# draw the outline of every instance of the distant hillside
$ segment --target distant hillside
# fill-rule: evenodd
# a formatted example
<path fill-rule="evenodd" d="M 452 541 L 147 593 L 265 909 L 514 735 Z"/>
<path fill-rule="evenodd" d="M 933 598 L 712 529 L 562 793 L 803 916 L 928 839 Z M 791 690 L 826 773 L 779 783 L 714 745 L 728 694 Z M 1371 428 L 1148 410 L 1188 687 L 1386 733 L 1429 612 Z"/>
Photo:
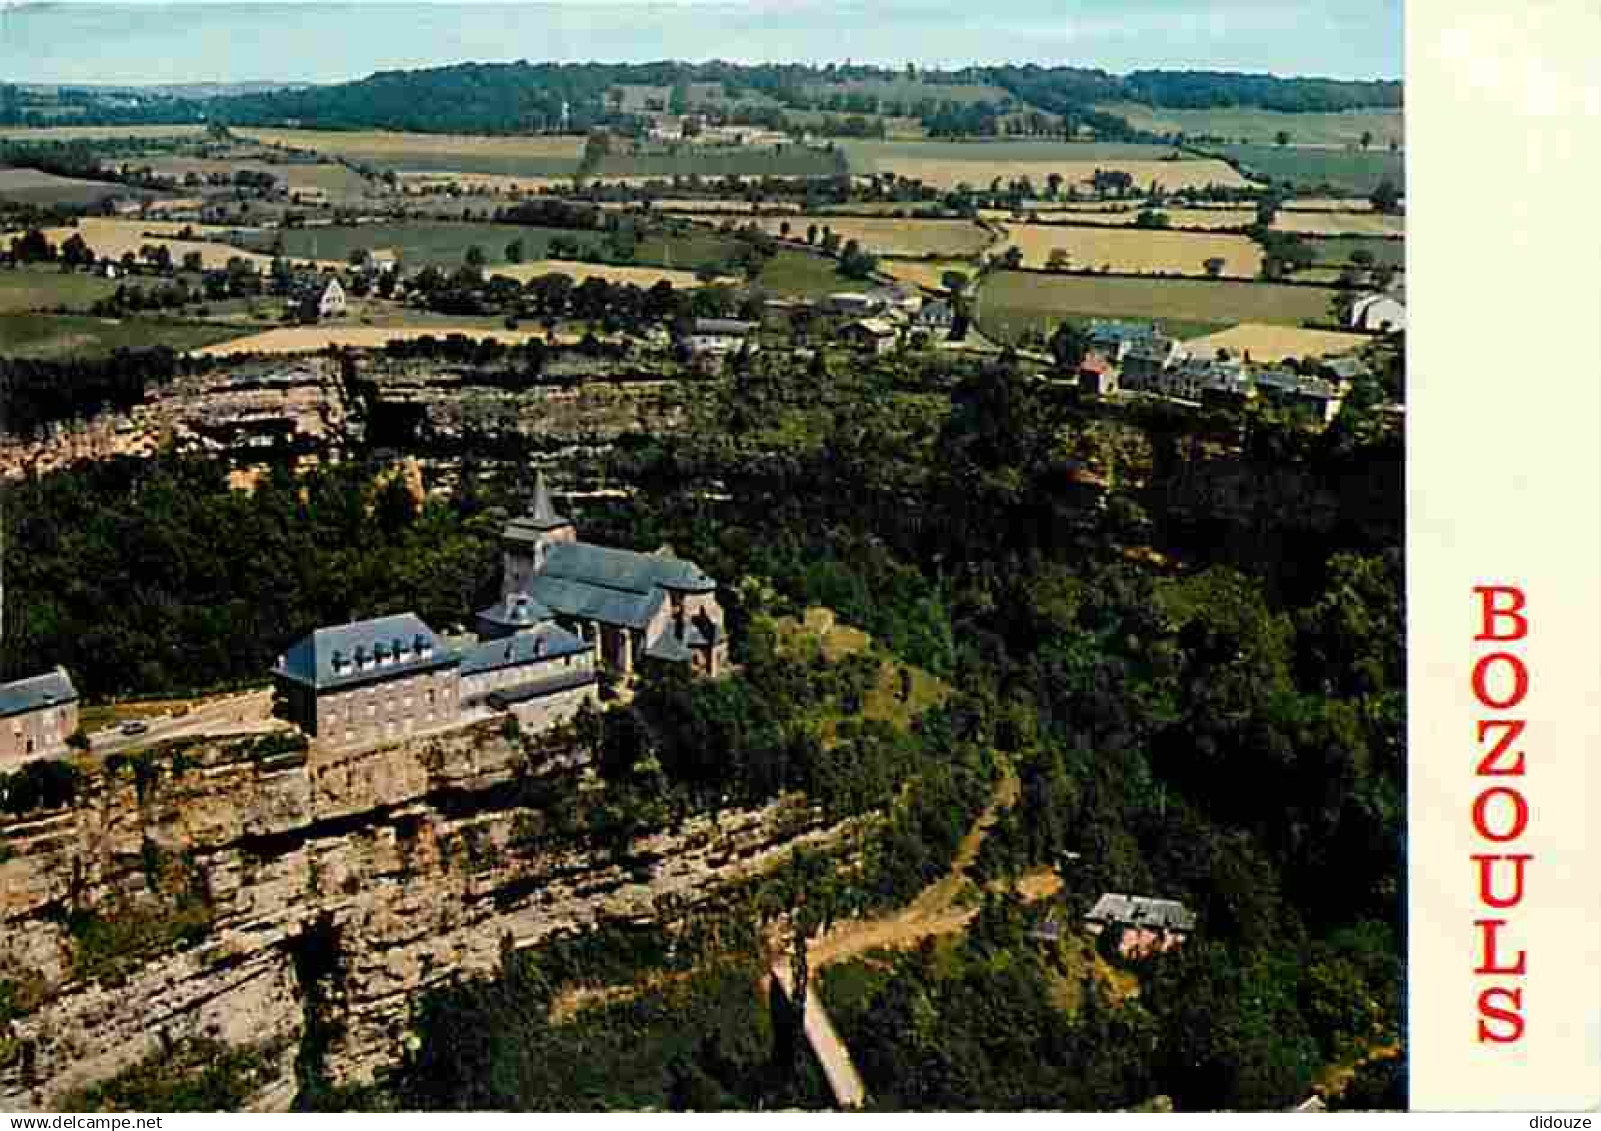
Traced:
<path fill-rule="evenodd" d="M 69 110 L 75 122 L 96 122 L 101 116 L 146 120 L 165 113 L 175 121 L 192 121 L 203 115 L 232 124 L 495 134 L 587 129 L 597 125 L 627 125 L 650 113 L 704 111 L 728 120 L 784 128 L 787 114 L 837 114 L 918 121 L 930 134 L 963 136 L 1026 132 L 1074 136 L 1086 128 L 1105 138 L 1139 139 L 1141 131 L 1095 105 L 1120 102 L 1178 109 L 1234 107 L 1297 113 L 1400 107 L 1403 93 L 1400 82 L 1358 82 L 1215 72 L 1140 71 L 1121 77 L 1101 70 L 1027 65 L 941 71 L 854 66 L 744 65 L 727 63 L 565 64 L 522 62 L 505 64 L 466 63 L 422 70 L 379 72 L 359 80 L 323 86 L 225 91 L 202 86 L 130 92 L 76 88 L 54 94 L 63 105 L 43 107 L 39 92 L 0 86 L 0 121 L 10 115 L 13 124 L 43 124 Z"/>

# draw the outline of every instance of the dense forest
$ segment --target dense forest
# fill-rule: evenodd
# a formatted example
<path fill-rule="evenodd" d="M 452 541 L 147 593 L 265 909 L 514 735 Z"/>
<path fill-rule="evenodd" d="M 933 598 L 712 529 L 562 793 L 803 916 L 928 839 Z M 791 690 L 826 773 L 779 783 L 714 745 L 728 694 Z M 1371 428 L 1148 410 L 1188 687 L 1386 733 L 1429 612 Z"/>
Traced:
<path fill-rule="evenodd" d="M 942 946 L 821 971 L 822 988 L 880 1107 L 920 1109 L 1130 1107 L 1164 1094 L 1182 1109 L 1283 1107 L 1302 1099 L 1330 1065 L 1359 1066 L 1345 1103 L 1397 1105 L 1405 1090 L 1400 1034 L 1404 677 L 1400 440 L 1358 401 L 1321 435 L 1258 412 L 1106 414 L 1002 361 L 980 367 L 942 359 L 800 369 L 765 356 L 694 388 L 684 429 L 637 433 L 562 477 L 629 485 L 629 496 L 590 502 L 579 517 L 585 538 L 625 546 L 671 545 L 721 579 L 740 671 L 716 684 L 652 678 L 627 707 L 583 722 L 607 790 L 543 799 L 549 818 L 528 836 L 574 839 L 627 855 L 633 834 L 698 811 L 803 789 L 829 818 L 882 813 L 839 857 L 815 856 L 655 928 L 578 933 L 508 959 L 497 977 L 464 981 L 418 1004 L 419 1047 L 369 1094 L 304 1093 L 306 1106 L 554 1108 L 819 1106 L 819 1080 L 777 1010 L 755 992 L 756 925 L 789 915 L 810 926 L 902 904 L 942 871 L 1002 772 L 1017 776 L 1020 800 L 985 840 L 970 879 L 989 886 L 1046 866 L 1062 877 L 1058 913 L 1077 917 L 1105 890 L 1182 898 L 1201 918 L 1196 936 L 1176 953 L 1116 964 L 1142 987 L 1136 998 L 1088 977 L 1087 956 L 1032 936 L 1037 910 L 992 894 L 967 935 Z M 498 521 L 516 486 L 464 461 L 453 496 L 422 505 L 358 461 L 296 480 L 279 473 L 250 495 L 227 491 L 220 465 L 172 459 L 99 464 L 18 485 L 9 499 L 7 661 L 67 662 L 89 694 L 165 690 L 259 676 L 285 642 L 315 623 L 409 607 L 443 627 L 493 592 Z M 817 604 L 872 634 L 877 650 L 953 689 L 908 729 L 864 719 L 867 668 L 789 652 L 773 621 Z M 663 988 L 552 1020 L 553 1003 L 580 972 L 586 985 L 657 980 Z"/>

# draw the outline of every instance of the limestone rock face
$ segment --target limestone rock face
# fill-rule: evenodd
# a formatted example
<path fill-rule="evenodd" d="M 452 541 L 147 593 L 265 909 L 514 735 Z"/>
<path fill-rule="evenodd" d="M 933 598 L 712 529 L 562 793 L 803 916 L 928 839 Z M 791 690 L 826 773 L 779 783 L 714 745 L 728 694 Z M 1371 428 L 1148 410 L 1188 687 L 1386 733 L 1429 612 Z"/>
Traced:
<path fill-rule="evenodd" d="M 794 797 L 760 809 L 721 811 L 635 841 L 623 857 L 536 835 L 545 815 L 523 798 L 591 787 L 585 752 L 569 747 L 527 752 L 494 723 L 410 743 L 358 751 L 261 752 L 246 739 L 152 750 L 140 774 L 124 768 L 89 772 L 73 807 L 0 825 L 0 977 L 19 987 L 22 1016 L 0 1024 L 0 1094 L 0 1111 L 46 1110 L 74 1089 L 108 1078 L 171 1042 L 196 1036 L 278 1049 L 277 1075 L 251 1102 L 257 1110 L 283 1110 L 295 1096 L 294 1055 L 306 1023 L 307 994 L 296 959 L 311 936 L 336 940 L 337 992 L 320 996 L 338 1032 L 324 1064 L 335 1083 L 362 1082 L 400 1056 L 418 994 L 456 974 L 491 972 L 505 948 L 532 946 L 553 933 L 605 920 L 653 918 L 666 903 L 693 904 L 723 885 L 771 867 L 796 847 L 838 835 Z M 206 913 L 195 930 L 168 929 L 186 923 L 183 892 L 203 891 Z M 80 927 L 87 911 L 110 931 L 87 943 Z"/>

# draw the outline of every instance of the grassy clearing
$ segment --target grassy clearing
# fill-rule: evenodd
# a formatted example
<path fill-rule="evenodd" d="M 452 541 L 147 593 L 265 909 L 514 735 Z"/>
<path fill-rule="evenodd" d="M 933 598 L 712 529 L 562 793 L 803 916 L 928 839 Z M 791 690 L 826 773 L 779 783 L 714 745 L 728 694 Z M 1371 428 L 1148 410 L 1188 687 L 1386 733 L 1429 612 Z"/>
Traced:
<path fill-rule="evenodd" d="M 1350 237 L 1311 240 L 1308 244 L 1316 255 L 1318 264 L 1344 265 L 1348 263 L 1353 252 L 1364 250 L 1373 255 L 1376 265 L 1405 268 L 1405 241 L 1398 239 L 1383 239 Z"/>
<path fill-rule="evenodd" d="M 1382 149 L 1368 152 L 1255 145 L 1229 145 L 1207 148 L 1238 162 L 1254 176 L 1276 182 L 1286 182 L 1296 189 L 1315 190 L 1326 187 L 1341 192 L 1369 194 L 1386 178 L 1404 190 L 1405 170 L 1402 156 Z"/>
<path fill-rule="evenodd" d="M 803 216 L 793 219 L 778 217 L 762 217 L 753 221 L 767 231 L 777 236 L 787 229 L 791 238 L 802 239 L 810 226 L 815 225 L 819 231 L 830 228 L 844 243 L 854 239 L 867 251 L 874 254 L 913 256 L 936 255 L 960 258 L 975 255 L 990 243 L 992 237 L 984 229 L 967 220 L 916 220 Z"/>
<path fill-rule="evenodd" d="M 1372 147 L 1386 150 L 1391 141 L 1404 142 L 1404 113 L 1399 110 L 1377 109 L 1327 113 L 1289 113 L 1258 108 L 1223 107 L 1200 109 L 1157 108 L 1136 103 L 1107 103 L 1096 108 L 1122 118 L 1137 129 L 1160 134 L 1183 133 L 1187 135 L 1224 138 L 1237 143 L 1274 144 L 1280 131 L 1289 132 L 1293 145 L 1312 146 L 1334 146 L 1359 145 L 1364 133 L 1372 133 Z"/>
<path fill-rule="evenodd" d="M 846 288 L 848 281 L 838 274 L 835 261 L 821 255 L 790 249 L 782 249 L 766 263 L 757 282 L 765 290 L 777 296 L 816 299 Z"/>
<path fill-rule="evenodd" d="M 64 274 L 57 268 L 22 267 L 14 270 L 0 270 L 0 314 L 59 309 L 86 310 L 93 302 L 114 292 L 116 284 L 103 278 L 76 272 Z M 5 237 L 0 237 L 0 242 L 6 242 Z"/>
<path fill-rule="evenodd" d="M 142 349 L 165 345 L 179 352 L 204 347 L 239 337 L 238 328 L 212 323 L 150 317 L 103 319 L 80 315 L 0 314 L 0 356 L 35 359 L 104 356 L 118 349 Z"/>
<path fill-rule="evenodd" d="M 1060 321 L 1099 318 L 1155 319 L 1176 336 L 1198 336 L 1245 322 L 1297 325 L 1304 321 L 1326 319 L 1335 290 L 1330 288 L 1189 279 L 1149 279 L 1064 275 L 1003 271 L 988 275 L 980 293 L 979 323 L 986 334 L 1010 341 L 1028 329 L 1052 330 Z"/>
<path fill-rule="evenodd" d="M 1225 331 L 1188 340 L 1187 345 L 1195 354 L 1209 356 L 1222 349 L 1237 357 L 1247 355 L 1255 362 L 1274 363 L 1290 358 L 1324 357 L 1347 353 L 1370 342 L 1368 336 L 1288 326 L 1251 323 L 1237 326 Z"/>
<path fill-rule="evenodd" d="M 264 173 L 278 179 L 291 193 L 306 190 L 320 190 L 333 197 L 359 197 L 366 194 L 370 184 L 366 179 L 346 166 L 335 163 L 276 163 L 258 160 L 235 160 L 222 158 L 159 157 L 130 163 L 149 166 L 157 175 L 181 179 L 192 173 L 204 179 L 217 174 L 231 175 L 240 172 Z"/>
<path fill-rule="evenodd" d="M 1121 228 L 1093 228 L 1027 224 L 1007 224 L 1005 247 L 1017 247 L 1024 253 L 1023 266 L 1044 268 L 1055 249 L 1066 250 L 1072 269 L 1103 269 L 1126 273 L 1160 273 L 1199 276 L 1207 274 L 1204 263 L 1211 258 L 1223 259 L 1222 275 L 1238 278 L 1253 278 L 1261 272 L 1262 254 L 1260 247 L 1245 236 Z"/>
<path fill-rule="evenodd" d="M 286 254 L 296 258 L 309 258 L 346 262 L 353 251 L 392 250 L 408 271 L 434 265 L 448 271 L 463 265 L 468 248 L 479 247 L 489 264 L 506 263 L 505 249 L 513 240 L 522 239 L 526 258 L 544 258 L 553 239 L 565 236 L 586 247 L 599 248 L 602 242 L 599 233 L 501 224 L 439 221 L 435 222 L 387 223 L 342 227 L 312 227 L 260 234 L 251 241 L 257 251 L 267 251 L 274 237 L 281 237 Z"/>
<path fill-rule="evenodd" d="M 125 192 L 124 186 L 103 182 L 57 176 L 31 169 L 17 168 L 0 168 L 0 200 L 39 205 L 91 205 Z"/>
<path fill-rule="evenodd" d="M 860 655 L 878 663 L 876 679 L 861 697 L 861 709 L 853 718 L 883 722 L 908 732 L 915 718 L 948 699 L 951 691 L 949 685 L 917 667 L 902 662 L 876 649 L 871 635 L 839 622 L 831 609 L 817 607 L 808 608 L 801 619 L 785 616 L 772 619 L 779 653 L 804 661 L 818 655 L 832 664 Z M 829 718 L 822 721 L 823 741 L 829 742 L 842 719 Z"/>

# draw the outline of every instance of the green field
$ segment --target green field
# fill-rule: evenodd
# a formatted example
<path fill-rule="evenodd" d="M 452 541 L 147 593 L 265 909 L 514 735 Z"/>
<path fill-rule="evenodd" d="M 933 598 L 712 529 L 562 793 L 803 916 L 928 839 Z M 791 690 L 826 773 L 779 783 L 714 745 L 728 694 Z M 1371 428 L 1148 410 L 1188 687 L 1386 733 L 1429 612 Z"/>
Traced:
<path fill-rule="evenodd" d="M 118 184 L 57 176 L 27 168 L 0 167 L 0 200 L 39 205 L 92 205 L 112 196 L 124 194 L 129 190 Z"/>
<path fill-rule="evenodd" d="M 434 266 L 449 270 L 463 265 L 468 248 L 479 246 L 488 264 L 506 263 L 505 248 L 515 239 L 523 240 L 525 260 L 546 258 L 551 240 L 564 235 L 587 247 L 599 248 L 602 244 L 601 233 L 503 224 L 441 221 L 437 222 L 387 223 L 352 226 L 299 228 L 263 234 L 252 244 L 253 250 L 268 251 L 273 237 L 281 235 L 287 256 L 345 261 L 353 250 L 393 249 L 406 269 Z"/>
<path fill-rule="evenodd" d="M 1404 114 L 1401 110 L 1375 109 L 1327 113 L 1290 113 L 1259 108 L 1223 107 L 1200 109 L 1177 109 L 1124 102 L 1101 104 L 1096 109 L 1122 118 L 1138 130 L 1159 134 L 1183 133 L 1192 136 L 1218 137 L 1232 143 L 1274 144 L 1280 130 L 1289 133 L 1292 145 L 1358 145 L 1364 133 L 1371 133 L 1373 148 L 1387 151 L 1390 141 L 1404 142 Z"/>
<path fill-rule="evenodd" d="M 393 249 L 407 270 L 433 265 L 447 271 L 463 265 L 468 248 L 476 245 L 483 252 L 487 266 L 506 264 L 505 247 L 519 238 L 524 244 L 523 261 L 551 258 L 551 241 L 564 236 L 597 253 L 597 262 L 608 262 L 604 232 L 464 221 L 434 221 L 291 229 L 259 235 L 252 246 L 254 250 L 268 251 L 273 237 L 282 234 L 285 253 L 292 258 L 345 260 L 353 250 Z M 724 264 L 738 245 L 736 241 L 709 230 L 693 229 L 680 233 L 653 232 L 640 239 L 631 264 L 693 270 L 705 264 Z"/>
<path fill-rule="evenodd" d="M 1274 145 L 1226 145 L 1205 148 L 1239 163 L 1252 178 L 1290 183 L 1297 192 L 1315 191 L 1325 187 L 1341 192 L 1369 194 L 1386 178 L 1404 191 L 1405 172 L 1403 155 L 1381 150 L 1363 151 L 1282 147 Z"/>
<path fill-rule="evenodd" d="M 1081 276 L 1002 271 L 986 276 L 977 315 L 981 330 L 987 335 L 1008 342 L 1030 329 L 1052 330 L 1062 320 L 1098 318 L 1124 318 L 1158 320 L 1173 333 L 1204 334 L 1245 322 L 1291 325 L 1327 319 L 1334 288 L 1203 280 Z"/>
<path fill-rule="evenodd" d="M 593 179 L 690 176 L 695 175 L 705 178 L 732 176 L 820 177 L 840 175 L 845 171 L 840 155 L 792 144 L 781 149 L 743 148 L 686 148 L 674 153 L 613 154 L 602 158 L 588 174 Z"/>
<path fill-rule="evenodd" d="M 114 293 L 117 284 L 106 279 L 77 272 L 63 275 L 58 268 L 23 267 L 12 270 L 0 269 L 0 314 L 37 310 L 51 310 L 64 307 L 69 310 L 85 310 L 96 300 Z M 9 244 L 9 236 L 0 240 Z"/>
<path fill-rule="evenodd" d="M 1159 161 L 1174 151 L 1169 146 L 1107 142 L 1019 141 L 927 141 L 909 140 L 844 139 L 834 142 L 847 156 L 852 174 L 869 175 L 882 171 L 885 160 L 945 160 L 955 162 L 1049 162 L 1072 163 L 1126 160 Z"/>
<path fill-rule="evenodd" d="M 814 299 L 855 286 L 838 274 L 835 261 L 824 256 L 784 248 L 768 261 L 757 281 L 758 286 L 776 296 Z"/>
<path fill-rule="evenodd" d="M 152 318 L 102 319 L 78 315 L 0 314 L 0 357 L 33 358 L 89 357 L 106 355 L 116 349 L 134 349 L 165 345 L 180 351 L 199 347 L 242 336 L 240 327 Z"/>
<path fill-rule="evenodd" d="M 1404 268 L 1406 256 L 1404 240 L 1356 237 L 1313 238 L 1305 241 L 1315 254 L 1317 264 L 1342 266 L 1348 263 L 1351 253 L 1364 248 L 1372 254 L 1376 265 Z"/>

